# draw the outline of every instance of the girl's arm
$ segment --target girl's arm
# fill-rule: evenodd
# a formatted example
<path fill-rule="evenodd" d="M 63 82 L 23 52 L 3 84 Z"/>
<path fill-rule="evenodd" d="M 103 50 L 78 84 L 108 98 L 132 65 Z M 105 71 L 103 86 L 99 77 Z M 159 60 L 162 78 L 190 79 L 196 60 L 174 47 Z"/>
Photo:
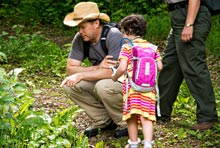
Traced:
<path fill-rule="evenodd" d="M 119 77 L 121 77 L 125 72 L 127 68 L 127 60 L 123 59 L 120 59 L 119 64 L 119 66 L 116 71 L 115 74 L 112 75 L 112 79 L 113 81 L 117 81 Z"/>
<path fill-rule="evenodd" d="M 163 65 L 161 60 L 157 61 L 157 67 L 158 71 L 161 71 L 163 67 Z"/>

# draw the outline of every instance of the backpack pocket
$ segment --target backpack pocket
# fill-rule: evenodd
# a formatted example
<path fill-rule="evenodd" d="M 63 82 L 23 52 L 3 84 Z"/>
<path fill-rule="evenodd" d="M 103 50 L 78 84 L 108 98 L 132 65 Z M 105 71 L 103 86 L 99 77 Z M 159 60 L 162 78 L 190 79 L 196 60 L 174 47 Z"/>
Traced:
<path fill-rule="evenodd" d="M 147 92 L 151 91 L 155 88 L 156 82 L 157 69 L 155 60 L 153 58 L 149 57 L 142 57 L 137 60 L 134 60 L 133 67 L 133 73 L 132 80 L 130 82 L 133 89 L 137 91 L 143 92 Z"/>

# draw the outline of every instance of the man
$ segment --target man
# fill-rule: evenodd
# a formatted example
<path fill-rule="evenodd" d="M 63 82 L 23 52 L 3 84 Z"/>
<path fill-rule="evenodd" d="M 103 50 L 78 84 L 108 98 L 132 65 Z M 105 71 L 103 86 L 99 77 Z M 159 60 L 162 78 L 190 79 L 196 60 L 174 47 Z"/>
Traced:
<path fill-rule="evenodd" d="M 108 50 L 108 55 L 107 57 L 101 46 L 100 39 L 103 27 L 103 22 L 109 22 L 110 20 L 109 16 L 104 13 L 100 13 L 97 4 L 93 2 L 81 2 L 76 4 L 74 8 L 74 12 L 70 13 L 66 16 L 64 20 L 64 24 L 72 27 L 79 26 L 79 32 L 75 36 L 72 43 L 72 48 L 69 55 L 66 68 L 68 77 L 62 82 L 61 86 L 64 86 L 65 90 L 75 104 L 82 108 L 93 121 L 94 125 L 86 129 L 84 133 L 86 135 L 89 137 L 97 135 L 100 130 L 102 131 L 107 130 L 116 129 L 118 124 L 120 124 L 122 119 L 122 94 L 121 90 L 122 84 L 118 82 L 114 82 L 111 78 L 112 72 L 109 66 L 115 64 L 114 60 L 116 61 L 118 57 L 120 50 L 120 41 L 122 37 L 121 32 L 117 28 L 113 27 L 109 30 L 106 41 L 106 46 Z M 89 59 L 93 66 L 82 66 L 82 63 L 85 58 L 84 43 L 82 42 L 89 42 Z M 127 128 L 116 131 L 115 136 L 118 137 L 127 135 Z"/>
<path fill-rule="evenodd" d="M 169 121 L 171 114 L 173 104 L 175 101 L 181 84 L 184 78 L 188 87 L 197 104 L 197 124 L 192 127 L 193 130 L 205 130 L 209 129 L 213 127 L 214 123 L 218 121 L 215 98 L 210 78 L 210 74 L 207 66 L 206 59 L 206 39 L 211 27 L 211 16 L 209 10 L 201 2 L 201 0 L 166 0 L 170 13 L 171 21 L 171 25 L 172 29 L 169 35 L 166 50 L 164 51 L 163 64 L 164 66 L 159 76 L 160 102 L 160 107 L 162 116 L 157 119 Z"/>

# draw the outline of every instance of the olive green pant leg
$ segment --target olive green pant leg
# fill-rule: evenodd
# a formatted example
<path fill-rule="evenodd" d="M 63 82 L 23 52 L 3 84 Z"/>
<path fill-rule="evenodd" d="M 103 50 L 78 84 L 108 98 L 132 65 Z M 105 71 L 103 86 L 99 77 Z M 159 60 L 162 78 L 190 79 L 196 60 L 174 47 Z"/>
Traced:
<path fill-rule="evenodd" d="M 121 88 L 121 84 L 117 82 L 114 82 L 110 79 L 104 79 L 106 80 L 102 80 L 95 82 L 81 81 L 73 87 L 64 87 L 64 89 L 68 95 L 69 95 L 71 100 L 77 105 L 85 111 L 92 121 L 94 121 L 94 126 L 101 128 L 102 128 L 110 124 L 110 123 L 113 119 L 115 123 L 119 122 L 120 121 L 117 121 L 122 119 L 122 99 Z M 116 108 L 109 109 L 108 103 L 115 107 Z M 106 85 L 101 85 L 104 84 Z"/>
<path fill-rule="evenodd" d="M 180 67 L 175 44 L 175 39 L 171 29 L 169 36 L 168 36 L 166 49 L 164 52 L 164 56 L 162 60 L 163 64 L 163 68 L 159 74 L 158 84 L 160 96 L 160 110 L 162 115 L 167 116 L 171 116 L 173 105 L 176 100 L 180 85 L 181 85 L 183 78 L 182 72 Z"/>

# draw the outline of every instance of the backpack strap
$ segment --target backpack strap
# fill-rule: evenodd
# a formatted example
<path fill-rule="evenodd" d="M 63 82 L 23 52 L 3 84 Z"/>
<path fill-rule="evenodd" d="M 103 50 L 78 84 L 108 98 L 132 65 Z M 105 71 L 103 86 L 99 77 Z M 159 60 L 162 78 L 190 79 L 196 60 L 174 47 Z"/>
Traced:
<path fill-rule="evenodd" d="M 160 117 L 161 117 L 160 106 L 160 101 L 159 88 L 157 83 L 155 89 L 156 87 L 156 99 L 157 97 L 156 102 L 157 100 L 156 106 L 157 116 Z"/>
<path fill-rule="evenodd" d="M 86 41 L 88 42 L 83 41 L 83 48 L 84 52 L 83 50 L 84 56 L 84 58 L 89 57 L 89 54 L 90 42 Z"/>
<path fill-rule="evenodd" d="M 108 54 L 108 50 L 106 46 L 106 41 L 109 30 L 113 27 L 115 27 L 113 25 L 115 24 L 111 23 L 108 23 L 110 24 L 105 24 L 103 27 L 101 35 L 101 40 L 100 38 L 101 42 L 101 46 L 106 55 Z"/>
<path fill-rule="evenodd" d="M 128 107 L 128 98 L 129 94 L 128 89 L 128 84 L 130 80 L 130 77 L 126 68 L 126 91 L 125 106 L 126 111 Z M 133 42 L 128 38 L 122 38 L 120 42 L 120 49 L 121 49 L 125 41 L 127 40 L 132 47 L 134 46 Z"/>
<path fill-rule="evenodd" d="M 128 83 L 130 78 L 128 74 L 128 71 L 126 69 L 126 78 L 127 76 L 126 81 L 126 94 L 125 103 L 125 107 L 126 111 L 128 107 L 128 93 L 129 95 L 128 90 Z"/>
<path fill-rule="evenodd" d="M 133 41 L 128 38 L 122 38 L 120 42 L 120 47 L 121 49 L 123 45 L 126 40 L 127 40 L 132 47 L 134 46 L 133 42 L 131 42 Z"/>

